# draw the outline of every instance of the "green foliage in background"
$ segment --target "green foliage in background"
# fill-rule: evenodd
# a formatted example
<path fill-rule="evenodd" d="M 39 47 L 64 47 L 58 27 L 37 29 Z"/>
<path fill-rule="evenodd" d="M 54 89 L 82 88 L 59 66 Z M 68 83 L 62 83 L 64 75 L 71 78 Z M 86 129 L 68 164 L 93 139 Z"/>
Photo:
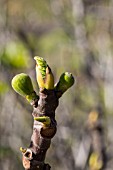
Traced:
<path fill-rule="evenodd" d="M 7 165 L 8 168 L 9 166 L 9 169 L 17 169 L 18 166 L 18 170 L 21 170 L 22 169 L 22 165 L 21 164 L 18 156 L 16 152 L 15 152 L 9 147 L 0 147 L 0 160 L 1 166 L 0 164 L 2 170 L 4 167 L 4 161 L 6 166 Z M 15 156 L 16 154 L 16 158 Z"/>
<path fill-rule="evenodd" d="M 9 89 L 9 87 L 7 83 L 2 81 L 0 81 L 0 94 L 2 95 L 8 91 Z"/>
<path fill-rule="evenodd" d="M 21 42 L 12 42 L 12 41 L 8 43 L 7 44 L 4 51 L 3 55 L 1 57 L 1 61 L 6 67 L 9 66 L 13 68 L 24 68 L 28 67 L 26 68 L 30 67 L 30 63 L 29 65 L 30 61 L 29 53 L 28 51 Z"/>
<path fill-rule="evenodd" d="M 67 44 L 69 42 L 69 38 L 62 29 L 57 29 L 55 30 L 54 30 L 47 34 L 41 37 L 41 38 L 38 45 L 39 45 L 39 49 L 41 50 L 41 53 L 46 54 L 46 53 L 49 54 L 53 54 L 58 51 L 58 48 L 59 50 L 64 43 L 64 45 Z"/>

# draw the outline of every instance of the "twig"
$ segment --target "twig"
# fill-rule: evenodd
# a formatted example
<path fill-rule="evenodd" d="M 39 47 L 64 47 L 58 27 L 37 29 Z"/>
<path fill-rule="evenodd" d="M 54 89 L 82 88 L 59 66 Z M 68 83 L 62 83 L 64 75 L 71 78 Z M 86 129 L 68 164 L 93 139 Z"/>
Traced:
<path fill-rule="evenodd" d="M 15 91 L 21 95 L 26 98 L 33 107 L 33 111 L 32 115 L 34 119 L 33 127 L 33 131 L 30 144 L 28 148 L 26 149 L 25 149 L 21 147 L 20 150 L 22 151 L 23 157 L 22 161 L 24 166 L 25 170 L 48 170 L 51 168 L 50 165 L 45 163 L 46 152 L 50 146 L 51 142 L 51 140 L 54 136 L 56 132 L 57 128 L 57 123 L 55 119 L 55 111 L 59 103 L 59 99 L 66 90 L 71 87 L 74 83 L 74 78 L 71 73 L 66 72 L 62 74 L 60 78 L 58 83 L 54 86 L 54 77 L 50 68 L 44 59 L 37 56 L 33 58 L 36 60 L 36 70 L 37 80 L 39 87 L 39 97 L 36 93 L 33 88 L 32 82 L 30 78 L 27 74 L 23 73 L 16 75 L 12 80 L 12 86 Z"/>

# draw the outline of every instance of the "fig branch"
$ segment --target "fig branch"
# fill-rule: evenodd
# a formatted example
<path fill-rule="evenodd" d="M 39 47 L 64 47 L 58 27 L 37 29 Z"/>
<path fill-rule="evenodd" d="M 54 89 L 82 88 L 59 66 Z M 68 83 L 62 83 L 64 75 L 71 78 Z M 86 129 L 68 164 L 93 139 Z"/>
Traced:
<path fill-rule="evenodd" d="M 22 160 L 25 170 L 48 170 L 51 168 L 50 165 L 45 163 L 46 152 L 50 146 L 51 142 L 51 140 L 54 136 L 56 132 L 57 128 L 57 123 L 55 119 L 55 111 L 59 104 L 59 99 L 74 83 L 74 78 L 72 74 L 67 72 L 63 73 L 60 77 L 58 83 L 57 82 L 54 86 L 54 77 L 51 69 L 45 60 L 41 57 L 36 56 L 34 58 L 36 62 L 36 76 L 37 82 L 39 86 L 39 95 L 37 95 L 33 88 L 32 82 L 30 77 L 27 74 L 23 73 L 16 75 L 12 80 L 12 86 L 15 91 L 22 96 L 33 106 L 33 110 L 32 115 L 34 119 L 33 127 L 33 131 L 29 147 L 27 148 L 23 148 L 21 147 L 20 149 L 22 153 Z"/>

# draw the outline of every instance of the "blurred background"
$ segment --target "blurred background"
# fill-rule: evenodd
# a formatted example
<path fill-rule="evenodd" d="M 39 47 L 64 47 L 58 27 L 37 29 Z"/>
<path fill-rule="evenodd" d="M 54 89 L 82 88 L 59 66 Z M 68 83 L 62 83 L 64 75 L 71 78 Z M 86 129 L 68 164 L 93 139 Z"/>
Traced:
<path fill-rule="evenodd" d="M 81 141 L 85 140 L 87 144 L 87 132 L 85 128 L 89 112 L 97 107 L 101 107 L 104 115 L 106 134 L 106 150 L 108 157 L 107 170 L 113 170 L 113 96 L 113 0 L 31 0 L 0 0 L 0 164 L 1 170 L 23 170 L 21 159 L 22 156 L 19 150 L 20 147 L 28 147 L 32 133 L 32 127 L 33 121 L 31 113 L 32 113 L 32 108 L 26 100 L 14 92 L 11 86 L 11 81 L 14 75 L 23 72 L 29 74 L 32 80 L 35 89 L 38 94 L 38 87 L 35 76 L 35 65 L 34 56 L 37 55 L 43 57 L 48 63 L 52 69 L 55 77 L 55 82 L 57 82 L 62 72 L 67 71 L 72 72 L 77 82 L 73 86 L 61 97 L 59 106 L 56 111 L 56 117 L 58 124 L 58 128 L 56 136 L 53 138 L 51 146 L 47 154 L 46 161 L 51 164 L 53 170 L 75 170 L 77 165 L 81 163 L 82 169 L 87 169 L 85 164 L 80 157 Z"/>

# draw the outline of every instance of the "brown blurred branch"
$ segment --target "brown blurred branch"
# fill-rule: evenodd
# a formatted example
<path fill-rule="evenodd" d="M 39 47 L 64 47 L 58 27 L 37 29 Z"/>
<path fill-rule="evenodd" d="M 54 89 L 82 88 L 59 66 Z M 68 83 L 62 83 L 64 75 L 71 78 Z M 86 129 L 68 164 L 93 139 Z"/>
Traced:
<path fill-rule="evenodd" d="M 90 113 L 88 119 L 88 127 L 91 139 L 91 152 L 89 158 L 89 162 L 90 170 L 98 170 L 102 169 L 101 170 L 106 167 L 107 160 L 106 155 L 105 138 L 104 120 L 104 117 L 102 111 L 93 111 L 91 112 Z"/>

